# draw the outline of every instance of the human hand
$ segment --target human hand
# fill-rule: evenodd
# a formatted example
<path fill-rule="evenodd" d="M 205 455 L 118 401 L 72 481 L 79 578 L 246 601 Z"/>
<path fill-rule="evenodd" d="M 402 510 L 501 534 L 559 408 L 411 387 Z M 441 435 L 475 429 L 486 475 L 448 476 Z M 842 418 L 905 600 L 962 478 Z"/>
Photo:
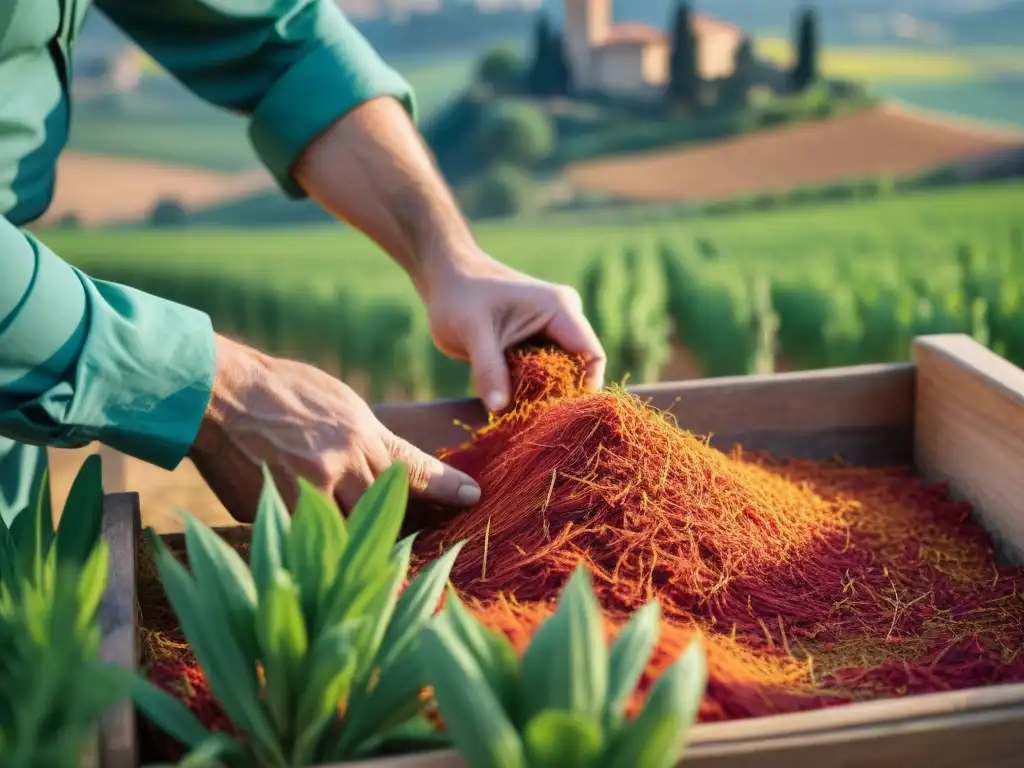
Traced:
<path fill-rule="evenodd" d="M 479 499 L 480 489 L 472 479 L 435 459 L 389 431 L 376 419 L 368 405 L 345 384 L 314 367 L 302 363 L 271 357 L 218 335 L 216 375 L 210 404 L 189 455 L 201 475 L 232 516 L 243 523 L 253 521 L 262 484 L 261 463 L 266 463 L 290 509 L 296 495 L 298 478 L 303 477 L 349 512 L 375 478 L 395 460 L 404 461 L 409 467 L 411 495 L 447 506 L 469 506 Z"/>
<path fill-rule="evenodd" d="M 491 411 L 500 411 L 508 405 L 511 386 L 505 352 L 511 347 L 536 335 L 542 335 L 567 352 L 584 356 L 587 362 L 586 385 L 593 391 L 603 386 L 606 358 L 601 344 L 582 311 L 582 304 L 578 291 L 568 286 L 552 284 L 527 276 L 485 255 L 479 254 L 469 259 L 437 259 L 432 263 L 439 264 L 423 283 L 422 293 L 427 306 L 432 336 L 439 349 L 452 357 L 471 361 L 475 389 Z"/>

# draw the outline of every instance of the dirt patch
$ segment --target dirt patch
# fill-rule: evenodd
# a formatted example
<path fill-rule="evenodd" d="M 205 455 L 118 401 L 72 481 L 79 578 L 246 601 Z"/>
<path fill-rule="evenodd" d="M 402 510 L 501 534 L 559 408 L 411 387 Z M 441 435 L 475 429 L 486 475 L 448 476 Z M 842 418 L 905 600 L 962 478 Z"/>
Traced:
<path fill-rule="evenodd" d="M 892 104 L 818 121 L 782 127 L 686 149 L 660 150 L 570 165 L 564 175 L 575 190 L 638 200 L 662 201 L 677 200 L 705 201 L 753 194 L 785 191 L 798 187 L 822 185 L 848 179 L 887 175 L 897 178 L 914 175 L 940 165 L 970 157 L 979 157 L 1024 145 L 1024 132 L 994 129 L 965 122 L 941 119 Z"/>
<path fill-rule="evenodd" d="M 58 161 L 56 187 L 53 202 L 39 223 L 51 224 L 72 213 L 83 225 L 94 226 L 144 219 L 161 198 L 175 198 L 186 207 L 206 206 L 272 188 L 275 183 L 264 169 L 239 173 L 223 173 L 157 162 L 75 152 L 64 152 Z"/>

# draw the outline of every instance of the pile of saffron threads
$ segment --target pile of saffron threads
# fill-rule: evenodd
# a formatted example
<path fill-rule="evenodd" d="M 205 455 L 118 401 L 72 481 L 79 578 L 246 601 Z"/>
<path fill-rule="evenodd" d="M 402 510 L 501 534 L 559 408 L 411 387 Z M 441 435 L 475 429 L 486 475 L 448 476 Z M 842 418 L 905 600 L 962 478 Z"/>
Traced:
<path fill-rule="evenodd" d="M 477 479 L 482 489 L 482 502 L 418 538 L 417 556 L 427 559 L 461 538 L 468 540 L 452 571 L 452 582 L 484 620 L 515 638 L 527 637 L 534 606 L 549 606 L 579 561 L 589 566 L 599 600 L 611 621 L 620 621 L 652 597 L 663 603 L 663 650 L 681 647 L 681 632 L 701 631 L 709 650 L 711 682 L 702 715 L 705 720 L 760 716 L 864 699 L 1024 681 L 1024 569 L 998 566 L 988 534 L 972 520 L 969 504 L 948 500 L 945 486 L 921 484 L 906 468 L 860 469 L 834 462 L 780 461 L 737 449 L 726 455 L 621 389 L 584 393 L 582 362 L 560 352 L 530 348 L 509 357 L 516 389 L 512 409 L 473 434 L 468 444 L 442 453 L 440 458 Z M 671 656 L 663 653 L 652 662 L 651 674 Z"/>
<path fill-rule="evenodd" d="M 719 721 L 807 710 L 861 700 L 1024 681 L 1024 569 L 997 565 L 990 538 L 973 520 L 967 503 L 948 500 L 945 486 L 921 484 L 906 468 L 860 469 L 837 462 L 779 461 L 738 449 L 724 454 L 627 392 L 613 386 L 595 394 L 584 392 L 582 362 L 560 352 L 529 348 L 509 355 L 515 390 L 511 409 L 472 434 L 467 444 L 440 453 L 442 460 L 470 474 L 482 485 L 482 501 L 469 511 L 411 509 L 409 514 L 441 521 L 417 539 L 417 566 L 458 540 L 467 539 L 450 577 L 472 611 L 489 626 L 505 633 L 520 651 L 554 607 L 554 599 L 579 561 L 587 564 L 606 616 L 609 639 L 631 612 L 653 597 L 662 603 L 661 639 L 632 706 L 637 707 L 651 681 L 700 633 L 707 653 L 709 680 L 700 720 Z M 207 725 L 227 726 L 171 616 L 144 551 L 140 551 L 140 585 L 146 658 L 156 681 L 183 699 Z"/>

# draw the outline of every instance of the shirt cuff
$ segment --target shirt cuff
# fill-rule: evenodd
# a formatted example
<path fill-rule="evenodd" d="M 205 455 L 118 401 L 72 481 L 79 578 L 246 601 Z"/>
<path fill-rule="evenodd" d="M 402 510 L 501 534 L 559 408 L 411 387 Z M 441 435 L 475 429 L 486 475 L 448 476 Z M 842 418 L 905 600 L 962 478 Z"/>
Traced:
<path fill-rule="evenodd" d="M 376 97 L 393 96 L 401 102 L 412 118 L 416 120 L 416 104 L 411 87 L 399 73 L 385 63 L 359 34 L 353 34 L 346 39 L 321 45 L 289 68 L 273 85 L 254 110 L 249 127 L 250 139 L 259 157 L 287 196 L 294 199 L 306 198 L 306 194 L 292 176 L 292 167 L 302 152 L 312 140 L 355 107 Z"/>
<path fill-rule="evenodd" d="M 89 278 L 79 273 L 88 296 L 88 332 L 74 375 L 75 400 L 66 422 L 72 427 L 63 437 L 74 445 L 96 440 L 114 449 L 167 470 L 173 470 L 187 454 L 195 438 L 211 396 L 216 360 L 213 328 L 209 317 L 200 311 L 121 285 Z"/>

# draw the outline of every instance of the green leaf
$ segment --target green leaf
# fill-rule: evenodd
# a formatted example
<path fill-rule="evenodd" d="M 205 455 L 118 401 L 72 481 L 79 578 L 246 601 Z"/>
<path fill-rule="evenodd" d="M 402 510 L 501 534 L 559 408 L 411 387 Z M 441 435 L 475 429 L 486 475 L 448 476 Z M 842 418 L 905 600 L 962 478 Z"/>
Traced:
<path fill-rule="evenodd" d="M 696 720 L 707 682 L 707 672 L 702 645 L 698 639 L 694 639 L 684 653 L 668 668 L 654 684 L 643 709 L 636 719 L 623 725 L 616 737 L 615 744 L 608 757 L 608 768 L 630 768 L 641 765 L 653 768 L 673 768 L 682 757 L 689 729 Z"/>
<path fill-rule="evenodd" d="M 210 735 L 210 736 L 191 750 L 183 759 L 178 762 L 176 768 L 219 768 L 224 765 L 224 760 L 234 757 L 238 757 L 240 751 L 237 743 L 227 735 L 220 733 Z"/>
<path fill-rule="evenodd" d="M 94 454 L 86 458 L 78 472 L 67 497 L 56 534 L 55 544 L 58 562 L 81 565 L 86 562 L 102 535 L 103 509 L 102 465 L 100 455 Z"/>
<path fill-rule="evenodd" d="M 423 665 L 447 730 L 455 746 L 470 767 L 477 768 L 526 768 L 527 763 L 523 745 L 515 728 L 506 715 L 472 655 L 459 639 L 448 622 L 433 620 L 424 630 L 422 638 Z"/>
<path fill-rule="evenodd" d="M 366 754 L 378 736 L 401 725 L 423 711 L 424 704 L 420 697 L 421 690 L 427 685 L 419 654 L 409 651 L 383 670 L 375 686 L 356 700 L 351 701 L 342 736 L 337 746 L 329 755 L 330 759 L 337 761 Z"/>
<path fill-rule="evenodd" d="M 605 727 L 610 730 L 618 726 L 633 693 L 652 654 L 658 638 L 661 613 L 658 601 L 651 601 L 635 612 L 618 634 L 611 648 L 609 666 L 609 685 L 604 720 Z"/>
<path fill-rule="evenodd" d="M 257 755 L 269 765 L 280 765 L 285 761 L 279 747 L 279 732 L 260 701 L 259 688 L 255 669 L 247 664 L 241 649 L 227 630 L 226 621 L 210 603 L 204 600 L 186 569 L 176 560 L 156 533 L 147 527 L 146 534 L 153 548 L 158 573 L 172 609 L 178 618 L 183 631 L 206 675 L 212 691 L 228 716 L 246 735 L 246 740 Z"/>
<path fill-rule="evenodd" d="M 28 507 L 20 512 L 14 519 L 10 527 L 10 531 L 20 563 L 21 573 L 35 584 L 41 585 L 43 577 L 43 564 L 54 535 L 48 467 L 45 467 L 32 489 Z"/>
<path fill-rule="evenodd" d="M 273 580 L 275 572 L 286 567 L 284 550 L 290 527 L 287 508 L 277 489 L 267 465 L 262 464 L 263 485 L 253 526 L 250 550 L 250 566 L 253 579 L 260 597 Z"/>
<path fill-rule="evenodd" d="M 599 768 L 597 761 L 603 748 L 603 738 L 600 725 L 577 714 L 555 710 L 544 710 L 532 718 L 525 728 L 524 738 L 531 768 Z"/>
<path fill-rule="evenodd" d="M 20 595 L 22 590 L 22 584 L 21 569 L 15 544 L 10 530 L 0 517 L 0 583 L 7 591 L 11 598 L 17 599 Z"/>
<path fill-rule="evenodd" d="M 300 478 L 298 497 L 287 541 L 287 559 L 290 571 L 299 583 L 307 626 L 314 632 L 320 628 L 320 615 L 326 607 L 331 587 L 336 580 L 340 560 L 347 544 L 348 535 L 338 507 L 304 480 Z"/>
<path fill-rule="evenodd" d="M 388 560 L 404 519 L 408 497 L 408 466 L 401 462 L 393 462 L 365 492 L 355 506 L 348 519 L 349 541 L 339 567 L 339 580 L 344 600 L 350 599 L 352 593 L 359 590 L 368 575 L 377 573 Z"/>
<path fill-rule="evenodd" d="M 466 541 L 459 541 L 443 555 L 434 561 L 409 584 L 400 596 L 380 648 L 378 664 L 383 670 L 402 654 L 427 620 L 434 615 L 449 578 L 451 569 Z"/>
<path fill-rule="evenodd" d="M 258 649 L 255 633 L 255 620 L 257 595 L 251 572 L 239 553 L 208 527 L 187 512 L 183 515 L 185 526 L 185 536 L 189 565 L 199 591 L 221 615 L 237 645 L 242 649 L 247 663 L 254 665 L 258 657 Z"/>
<path fill-rule="evenodd" d="M 359 622 L 351 622 L 333 627 L 322 634 L 315 640 L 307 660 L 307 671 L 304 689 L 298 692 L 298 699 L 295 730 L 298 736 L 292 763 L 298 765 L 306 764 L 322 734 L 324 727 L 334 721 L 338 714 L 340 704 L 346 699 L 353 683 L 356 661 L 356 654 L 353 641 L 360 629 Z"/>
<path fill-rule="evenodd" d="M 366 619 L 364 630 L 358 641 L 357 669 L 356 673 L 357 693 L 361 693 L 366 687 L 389 623 L 394 613 L 401 584 L 407 577 L 412 547 L 412 536 L 399 543 L 392 555 L 388 568 L 385 572 L 389 577 L 380 582 L 360 617 Z"/>
<path fill-rule="evenodd" d="M 504 711 L 511 713 L 517 726 L 526 723 L 518 718 L 520 702 L 519 658 L 510 640 L 502 633 L 486 627 L 469 612 L 454 589 L 449 589 L 445 606 L 439 619 L 447 623 L 458 640 L 469 653 L 485 678 L 489 687 L 498 698 Z"/>
<path fill-rule="evenodd" d="M 94 549 L 77 575 L 77 583 L 79 607 L 79 614 L 76 634 L 83 632 L 93 623 L 107 583 L 109 563 L 109 547 L 104 539 L 100 539 L 96 544 Z"/>
<path fill-rule="evenodd" d="M 579 565 L 560 595 L 555 613 L 537 630 L 522 658 L 523 715 L 527 720 L 545 709 L 558 709 L 598 720 L 602 716 L 607 694 L 609 665 L 601 610 L 593 594 L 589 573 L 583 565 Z"/>
<path fill-rule="evenodd" d="M 291 576 L 286 571 L 278 571 L 260 601 L 255 620 L 259 649 L 259 656 L 263 664 L 267 706 L 281 734 L 290 734 L 294 703 L 303 683 L 301 672 L 308 646 L 308 637 L 301 609 L 298 590 Z"/>

